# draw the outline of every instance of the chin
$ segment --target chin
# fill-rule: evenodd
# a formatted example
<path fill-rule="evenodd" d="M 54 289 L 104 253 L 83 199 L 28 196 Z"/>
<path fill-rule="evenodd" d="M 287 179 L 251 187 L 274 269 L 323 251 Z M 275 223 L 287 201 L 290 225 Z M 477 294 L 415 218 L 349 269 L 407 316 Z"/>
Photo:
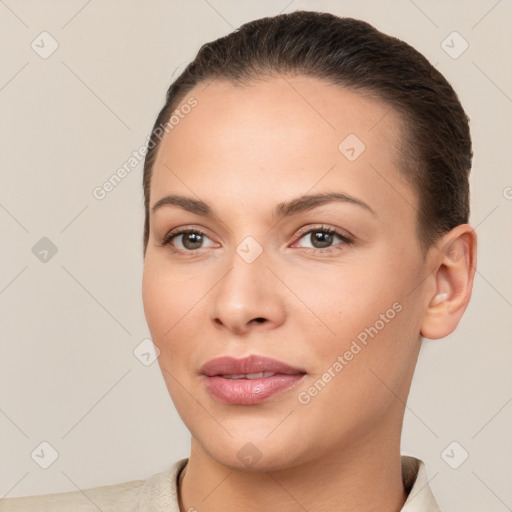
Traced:
<path fill-rule="evenodd" d="M 288 469 L 303 463 L 308 460 L 304 444 L 297 440 L 290 442 L 291 436 L 280 436 L 273 434 L 267 438 L 255 435 L 248 435 L 246 430 L 245 435 L 238 435 L 232 438 L 227 434 L 220 439 L 214 439 L 205 432 L 204 443 L 200 437 L 195 437 L 196 443 L 200 446 L 200 450 L 205 452 L 214 461 L 234 471 L 251 472 L 270 472 Z"/>

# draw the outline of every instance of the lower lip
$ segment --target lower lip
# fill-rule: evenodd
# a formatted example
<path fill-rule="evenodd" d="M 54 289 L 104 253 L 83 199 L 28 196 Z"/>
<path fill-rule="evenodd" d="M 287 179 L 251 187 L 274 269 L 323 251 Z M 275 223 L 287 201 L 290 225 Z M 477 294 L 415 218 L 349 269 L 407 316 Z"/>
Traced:
<path fill-rule="evenodd" d="M 271 377 L 251 379 L 229 379 L 218 376 L 206 377 L 205 382 L 207 390 L 216 398 L 223 402 L 230 404 L 245 405 L 251 405 L 260 403 L 275 394 L 286 390 L 298 383 L 304 376 L 304 374 L 277 374 Z"/>

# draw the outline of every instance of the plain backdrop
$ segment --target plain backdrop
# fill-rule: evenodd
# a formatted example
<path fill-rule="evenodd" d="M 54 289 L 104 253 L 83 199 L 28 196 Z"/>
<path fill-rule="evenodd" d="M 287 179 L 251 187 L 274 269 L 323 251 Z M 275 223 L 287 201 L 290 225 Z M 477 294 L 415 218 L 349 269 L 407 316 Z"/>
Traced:
<path fill-rule="evenodd" d="M 479 261 L 472 301 L 456 333 L 440 341 L 424 341 L 405 416 L 402 451 L 426 462 L 431 487 L 443 511 L 503 512 L 512 508 L 512 340 L 510 334 L 512 311 L 512 178 L 510 160 L 512 124 L 512 77 L 510 59 L 512 44 L 512 2 L 505 0 L 452 1 L 400 0 L 387 1 L 211 0 L 163 1 L 66 0 L 45 2 L 0 0 L 0 215 L 1 237 L 0 296 L 0 498 L 68 491 L 148 477 L 189 454 L 189 436 L 172 405 L 156 362 L 148 365 L 144 342 L 149 336 L 141 300 L 143 204 L 141 162 L 101 201 L 92 195 L 147 139 L 170 82 L 202 45 L 255 18 L 301 9 L 327 11 L 368 21 L 381 30 L 405 40 L 425 55 L 450 80 L 470 118 L 474 148 L 471 221 L 479 235 Z M 41 467 L 57 457 L 47 469 Z"/>

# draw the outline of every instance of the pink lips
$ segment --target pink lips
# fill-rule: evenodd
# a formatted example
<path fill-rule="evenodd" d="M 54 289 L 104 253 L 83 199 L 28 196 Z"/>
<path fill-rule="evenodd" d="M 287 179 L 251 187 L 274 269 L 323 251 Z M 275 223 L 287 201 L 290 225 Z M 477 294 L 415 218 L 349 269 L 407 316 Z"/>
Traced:
<path fill-rule="evenodd" d="M 201 372 L 205 377 L 205 384 L 208 391 L 216 398 L 225 403 L 241 405 L 250 405 L 259 403 L 277 393 L 285 390 L 293 386 L 304 377 L 306 371 L 291 366 L 277 360 L 260 356 L 253 355 L 242 359 L 238 359 L 230 357 L 222 357 L 211 360 L 201 367 Z"/>

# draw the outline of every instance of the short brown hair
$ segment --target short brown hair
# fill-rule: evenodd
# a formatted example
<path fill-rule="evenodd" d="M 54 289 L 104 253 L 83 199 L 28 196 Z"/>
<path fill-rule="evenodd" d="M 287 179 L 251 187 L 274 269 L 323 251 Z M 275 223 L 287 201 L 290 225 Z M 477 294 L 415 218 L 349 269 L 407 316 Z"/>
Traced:
<path fill-rule="evenodd" d="M 166 102 L 156 120 L 149 141 L 144 166 L 143 185 L 145 200 L 145 220 L 143 242 L 145 256 L 149 235 L 149 211 L 151 175 L 162 132 L 173 112 L 191 89 L 200 83 L 216 79 L 226 79 L 235 84 L 249 84 L 256 79 L 281 73 L 310 75 L 361 93 L 368 93 L 393 107 L 404 123 L 400 168 L 417 192 L 419 197 L 418 238 L 423 248 L 427 249 L 442 235 L 456 226 L 469 221 L 469 176 L 472 154 L 469 120 L 454 90 L 441 73 L 420 53 L 407 43 L 383 33 L 364 21 L 313 11 L 296 11 L 291 13 L 258 19 L 247 23 L 225 36 L 203 45 L 195 58 L 173 82 L 167 91 Z"/>

